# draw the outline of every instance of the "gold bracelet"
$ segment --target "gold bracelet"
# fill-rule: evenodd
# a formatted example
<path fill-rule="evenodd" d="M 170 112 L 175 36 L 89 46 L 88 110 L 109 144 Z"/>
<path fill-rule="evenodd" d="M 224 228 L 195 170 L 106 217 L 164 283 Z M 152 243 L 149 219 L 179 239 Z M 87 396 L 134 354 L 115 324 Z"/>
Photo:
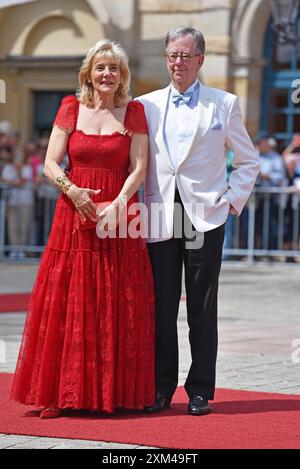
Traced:
<path fill-rule="evenodd" d="M 67 177 L 63 176 L 58 176 L 56 179 L 56 184 L 59 188 L 61 192 L 66 193 L 69 189 L 72 184 L 73 184 Z"/>

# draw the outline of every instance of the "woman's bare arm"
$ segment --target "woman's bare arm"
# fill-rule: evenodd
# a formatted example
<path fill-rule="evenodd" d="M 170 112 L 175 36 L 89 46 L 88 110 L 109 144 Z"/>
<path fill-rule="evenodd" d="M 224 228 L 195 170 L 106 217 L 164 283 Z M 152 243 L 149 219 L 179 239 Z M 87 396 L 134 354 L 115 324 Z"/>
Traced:
<path fill-rule="evenodd" d="M 57 177 L 67 177 L 60 166 L 60 164 L 63 159 L 66 152 L 69 136 L 68 132 L 54 125 L 50 138 L 44 165 L 43 172 L 44 174 L 52 183 L 57 184 Z M 73 182 L 66 193 L 66 195 L 71 199 L 79 213 L 80 217 L 85 221 L 88 216 L 91 220 L 96 221 L 96 206 L 89 197 L 92 194 L 98 194 L 101 189 L 95 190 L 87 188 L 79 188 Z"/>

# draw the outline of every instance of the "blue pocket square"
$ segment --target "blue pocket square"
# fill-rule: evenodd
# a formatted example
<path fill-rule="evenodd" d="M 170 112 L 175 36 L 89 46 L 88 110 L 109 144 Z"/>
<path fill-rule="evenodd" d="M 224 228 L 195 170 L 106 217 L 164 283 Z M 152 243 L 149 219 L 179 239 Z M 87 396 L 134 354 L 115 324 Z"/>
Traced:
<path fill-rule="evenodd" d="M 218 123 L 213 124 L 211 128 L 209 129 L 212 131 L 218 130 L 222 130 L 222 127 L 223 129 L 222 123 L 218 122 Z"/>

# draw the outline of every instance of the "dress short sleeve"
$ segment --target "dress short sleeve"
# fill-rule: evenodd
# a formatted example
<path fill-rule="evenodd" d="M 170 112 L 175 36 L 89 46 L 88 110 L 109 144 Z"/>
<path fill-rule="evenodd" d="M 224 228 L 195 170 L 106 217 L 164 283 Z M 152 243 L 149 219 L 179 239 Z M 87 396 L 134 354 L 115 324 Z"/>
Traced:
<path fill-rule="evenodd" d="M 70 95 L 63 98 L 53 123 L 53 126 L 57 126 L 69 134 L 74 130 L 76 126 L 78 107 L 79 103 L 77 99 L 74 95 Z"/>
<path fill-rule="evenodd" d="M 128 105 L 126 120 L 126 124 L 125 126 L 127 130 L 133 133 L 137 133 L 148 134 L 148 128 L 143 104 L 138 101 L 131 101 Z"/>

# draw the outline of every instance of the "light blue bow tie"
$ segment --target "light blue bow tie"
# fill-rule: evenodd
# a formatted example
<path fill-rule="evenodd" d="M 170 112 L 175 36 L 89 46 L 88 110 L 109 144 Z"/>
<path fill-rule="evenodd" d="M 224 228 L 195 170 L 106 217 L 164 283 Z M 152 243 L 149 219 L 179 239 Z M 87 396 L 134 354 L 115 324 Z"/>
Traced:
<path fill-rule="evenodd" d="M 182 95 L 178 94 L 173 94 L 172 97 L 172 102 L 177 105 L 182 104 L 180 103 L 188 105 L 192 98 L 193 94 L 193 92 L 189 92 Z"/>

